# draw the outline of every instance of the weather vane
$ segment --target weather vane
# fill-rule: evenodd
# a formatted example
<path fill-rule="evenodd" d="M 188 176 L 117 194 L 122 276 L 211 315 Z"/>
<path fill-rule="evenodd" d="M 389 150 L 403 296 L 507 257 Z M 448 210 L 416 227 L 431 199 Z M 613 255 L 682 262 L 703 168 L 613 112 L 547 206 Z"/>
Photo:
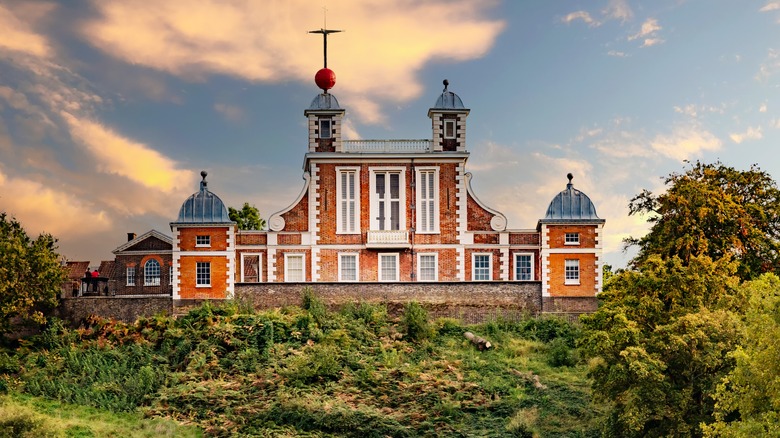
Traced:
<path fill-rule="evenodd" d="M 326 16 L 327 9 L 323 6 L 324 18 L 323 28 L 316 30 L 310 31 L 307 33 L 319 34 L 323 34 L 323 59 L 324 61 L 323 68 L 316 73 L 315 78 L 315 82 L 326 94 L 328 89 L 332 88 L 335 84 L 335 73 L 327 67 L 327 38 L 329 34 L 334 33 L 342 32 L 342 30 L 327 29 Z"/>

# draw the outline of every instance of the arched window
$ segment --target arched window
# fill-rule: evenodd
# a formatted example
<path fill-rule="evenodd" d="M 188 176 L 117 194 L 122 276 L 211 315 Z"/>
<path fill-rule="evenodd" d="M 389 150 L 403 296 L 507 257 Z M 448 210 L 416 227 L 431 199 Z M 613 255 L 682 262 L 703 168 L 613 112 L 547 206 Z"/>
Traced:
<path fill-rule="evenodd" d="M 160 263 L 154 259 L 150 259 L 145 263 L 144 268 L 144 286 L 159 286 L 160 284 L 161 272 Z"/>

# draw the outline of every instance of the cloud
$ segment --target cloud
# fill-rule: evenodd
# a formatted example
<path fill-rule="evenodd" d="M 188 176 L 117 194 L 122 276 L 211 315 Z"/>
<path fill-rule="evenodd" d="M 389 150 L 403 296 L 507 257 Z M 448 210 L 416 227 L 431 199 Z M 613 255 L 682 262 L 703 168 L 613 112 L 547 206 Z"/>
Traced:
<path fill-rule="evenodd" d="M 237 106 L 222 103 L 218 103 L 214 105 L 214 109 L 219 113 L 227 120 L 233 122 L 239 122 L 245 120 L 245 113 L 243 109 Z"/>
<path fill-rule="evenodd" d="M 746 140 L 757 140 L 763 138 L 763 134 L 761 129 L 759 126 L 758 128 L 748 127 L 746 131 L 742 133 L 733 133 L 729 135 L 730 139 L 735 143 L 739 144 Z"/>
<path fill-rule="evenodd" d="M 193 186 L 191 172 L 179 170 L 176 162 L 145 145 L 119 135 L 100 123 L 90 120 L 78 118 L 64 111 L 61 116 L 67 122 L 70 133 L 74 140 L 86 148 L 98 163 L 98 170 L 105 173 L 120 175 L 143 186 L 164 192 L 170 193 Z"/>
<path fill-rule="evenodd" d="M 664 42 L 665 40 L 658 38 L 648 38 L 643 41 L 643 43 L 640 47 L 644 48 L 645 47 L 650 47 Z"/>
<path fill-rule="evenodd" d="M 575 21 L 580 20 L 587 24 L 591 27 L 595 27 L 600 26 L 599 22 L 593 19 L 589 13 L 585 11 L 575 11 L 564 16 L 561 20 L 563 23 L 570 24 Z"/>
<path fill-rule="evenodd" d="M 632 10 L 628 4 L 626 0 L 610 0 L 607 7 L 601 13 L 608 19 L 612 19 L 619 20 L 625 22 L 633 18 L 634 15 Z"/>
<path fill-rule="evenodd" d="M 30 4 L 18 4 L 14 6 L 14 10 L 0 4 L 0 29 L 2 29 L 2 37 L 0 37 L 0 48 L 12 51 L 19 52 L 39 57 L 47 57 L 51 55 L 51 46 L 47 39 L 33 30 L 31 24 L 48 14 L 54 8 L 53 4 L 41 2 Z"/>
<path fill-rule="evenodd" d="M 642 39 L 643 43 L 640 47 L 650 47 L 664 42 L 664 40 L 658 37 L 657 34 L 662 28 L 658 23 L 657 19 L 653 18 L 648 18 L 642 25 L 639 32 L 628 36 L 628 41 L 632 41 L 638 39 Z"/>
<path fill-rule="evenodd" d="M 759 67 L 759 71 L 756 75 L 756 80 L 764 82 L 780 71 L 780 50 L 769 48 L 766 57 Z"/>
<path fill-rule="evenodd" d="M 628 57 L 629 55 L 623 51 L 611 50 L 607 53 L 607 55 L 617 57 Z"/>
<path fill-rule="evenodd" d="M 762 113 L 766 113 L 767 111 L 767 105 L 766 103 L 762 103 L 759 107 L 759 112 Z"/>
<path fill-rule="evenodd" d="M 780 1 L 770 1 L 758 11 L 763 12 L 767 12 L 776 10 L 780 10 Z"/>
<path fill-rule="evenodd" d="M 700 155 L 703 151 L 712 151 L 720 149 L 722 142 L 711 133 L 694 124 L 695 125 L 681 126 L 676 128 L 671 134 L 667 135 L 660 134 L 650 141 L 650 145 L 652 149 L 664 156 L 681 161 Z"/>
<path fill-rule="evenodd" d="M 192 80 L 198 80 L 213 74 L 229 75 L 252 81 L 277 82 L 296 80 L 311 83 L 314 92 L 313 76 L 320 65 L 322 50 L 321 37 L 305 33 L 322 22 L 322 10 L 307 0 L 280 2 L 247 2 L 236 0 L 168 1 L 149 9 L 146 0 L 96 0 L 92 3 L 98 13 L 83 25 L 83 36 L 88 42 L 108 54 L 126 62 L 151 68 Z M 478 58 L 488 52 L 505 25 L 503 21 L 486 17 L 485 12 L 493 8 L 498 2 L 474 2 L 467 0 L 433 0 L 426 2 L 388 2 L 380 0 L 347 0 L 329 6 L 330 16 L 338 17 L 339 22 L 328 26 L 347 30 L 329 37 L 329 67 L 336 71 L 338 80 L 333 92 L 352 108 L 352 100 L 402 102 L 418 97 L 423 89 L 418 76 L 421 69 L 432 60 L 466 60 Z M 377 123 L 382 120 L 379 105 L 358 105 L 355 114 L 364 121 Z M 458 35 L 458 44 L 452 44 L 452 35 Z"/>

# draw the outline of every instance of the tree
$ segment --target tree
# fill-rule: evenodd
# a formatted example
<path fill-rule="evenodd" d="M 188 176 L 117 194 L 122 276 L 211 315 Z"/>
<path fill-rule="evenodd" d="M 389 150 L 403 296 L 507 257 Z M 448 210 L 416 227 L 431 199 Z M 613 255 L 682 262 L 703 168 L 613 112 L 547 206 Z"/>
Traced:
<path fill-rule="evenodd" d="M 240 230 L 260 230 L 264 229 L 266 225 L 266 221 L 260 217 L 258 209 L 255 206 L 245 202 L 241 210 L 238 210 L 232 207 L 229 207 L 229 218 L 237 223 Z"/>
<path fill-rule="evenodd" d="M 9 218 L 4 212 L 0 214 L 0 333 L 6 333 L 12 329 L 11 319 L 19 317 L 24 321 L 44 323 L 44 310 L 57 306 L 57 297 L 62 284 L 66 278 L 66 274 L 59 261 L 59 256 L 56 252 L 56 239 L 49 234 L 41 234 L 35 239 L 31 239 L 16 218 Z"/>
<path fill-rule="evenodd" d="M 746 299 L 734 274 L 737 264 L 726 257 L 713 262 L 708 256 L 691 256 L 685 264 L 677 255 L 667 259 L 654 255 L 649 257 L 635 270 L 622 271 L 613 276 L 600 297 L 602 303 L 597 312 L 583 317 L 583 336 L 580 342 L 583 353 L 590 358 L 590 376 L 593 380 L 593 392 L 611 407 L 604 429 L 608 436 L 634 437 L 655 436 L 697 436 L 701 434 L 700 425 L 714 422 L 714 390 L 722 377 L 732 370 L 734 361 L 729 355 L 740 341 L 740 313 L 745 307 Z"/>
<path fill-rule="evenodd" d="M 666 192 L 658 195 L 645 190 L 630 201 L 630 214 L 650 214 L 648 221 L 652 225 L 648 234 L 641 238 L 626 238 L 626 246 L 639 245 L 639 252 L 633 261 L 634 265 L 639 265 L 655 254 L 665 258 L 677 256 L 686 263 L 694 256 L 706 255 L 715 260 L 728 255 L 738 261 L 738 275 L 744 279 L 752 279 L 764 272 L 776 271 L 780 265 L 780 191 L 771 177 L 754 165 L 747 171 L 740 171 L 720 163 L 708 164 L 697 162 L 683 173 L 673 173 L 665 178 Z"/>
<path fill-rule="evenodd" d="M 745 316 L 745 325 L 741 345 L 732 354 L 736 362 L 735 367 L 718 386 L 715 398 L 717 402 L 715 414 L 717 421 L 704 429 L 706 436 L 780 436 L 780 341 L 780 279 L 774 274 L 764 274 L 756 280 L 744 283 L 742 287 L 751 300 Z"/>

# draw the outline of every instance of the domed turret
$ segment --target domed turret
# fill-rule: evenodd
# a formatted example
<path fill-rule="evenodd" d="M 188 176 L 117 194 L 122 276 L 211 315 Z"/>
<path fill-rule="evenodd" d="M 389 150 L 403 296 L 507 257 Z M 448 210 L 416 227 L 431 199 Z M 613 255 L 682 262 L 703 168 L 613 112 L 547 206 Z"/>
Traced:
<path fill-rule="evenodd" d="M 448 90 L 449 82 L 446 78 L 443 82 L 444 88 L 437 100 L 434 107 L 430 108 L 428 112 L 428 117 L 432 119 L 433 151 L 460 152 L 466 152 L 466 147 L 465 137 L 466 131 L 466 119 L 470 111 L 469 109 L 465 108 L 462 101 L 458 95 Z"/>
<path fill-rule="evenodd" d="M 200 191 L 192 195 L 182 204 L 176 223 L 231 223 L 228 212 L 224 204 L 218 196 L 208 190 L 206 178 L 207 172 L 202 170 L 201 174 Z"/>
<path fill-rule="evenodd" d="M 445 87 L 442 93 L 438 98 L 433 108 L 431 109 L 457 110 L 461 110 L 465 108 L 461 99 L 458 95 L 453 92 L 448 90 L 449 81 L 446 78 L 443 82 L 444 87 Z"/>
<path fill-rule="evenodd" d="M 574 188 L 572 182 L 573 176 L 570 172 L 567 176 L 569 181 L 565 189 L 555 196 L 550 203 L 545 216 L 542 222 L 551 222 L 604 221 L 597 216 L 595 206 L 586 194 Z"/>

